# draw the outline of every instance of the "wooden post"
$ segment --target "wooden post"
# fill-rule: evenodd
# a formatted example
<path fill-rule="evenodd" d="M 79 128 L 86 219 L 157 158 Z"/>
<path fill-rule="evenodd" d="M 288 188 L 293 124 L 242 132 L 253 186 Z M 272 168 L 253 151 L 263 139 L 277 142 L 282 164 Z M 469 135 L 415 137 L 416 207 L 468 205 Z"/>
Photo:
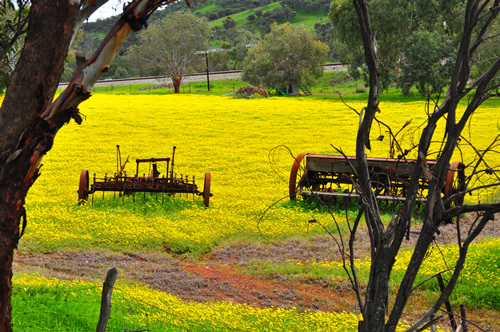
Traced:
<path fill-rule="evenodd" d="M 208 53 L 208 51 L 205 51 L 206 62 L 206 66 L 207 80 L 208 91 L 210 91 L 210 85 L 209 70 Z"/>
<path fill-rule="evenodd" d="M 107 321 L 108 322 L 111 310 L 111 298 L 114 285 L 117 278 L 118 273 L 116 269 L 117 268 L 113 268 L 108 271 L 103 287 L 101 302 L 101 305 L 99 321 L 95 332 L 106 332 Z"/>

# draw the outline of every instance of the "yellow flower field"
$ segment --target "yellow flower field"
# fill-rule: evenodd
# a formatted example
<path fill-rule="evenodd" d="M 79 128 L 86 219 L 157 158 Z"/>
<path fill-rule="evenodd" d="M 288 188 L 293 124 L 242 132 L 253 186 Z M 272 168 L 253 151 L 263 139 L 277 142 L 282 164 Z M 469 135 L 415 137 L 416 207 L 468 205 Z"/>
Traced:
<path fill-rule="evenodd" d="M 357 331 L 357 326 L 361 316 L 353 313 L 343 312 L 338 313 L 308 312 L 301 313 L 294 309 L 270 308 L 255 308 L 245 304 L 233 304 L 229 302 L 207 302 L 203 303 L 185 302 L 180 298 L 151 289 L 143 285 L 120 281 L 114 286 L 113 297 L 113 313 L 110 320 L 116 319 L 123 313 L 128 313 L 122 317 L 127 321 L 131 320 L 131 326 L 164 326 L 171 330 L 198 330 L 201 326 L 203 331 L 333 331 Z M 31 287 L 63 287 L 71 290 L 71 297 L 74 293 L 87 294 L 95 299 L 93 306 L 97 308 L 99 304 L 99 296 L 101 285 L 94 283 L 78 281 L 67 281 L 44 277 L 38 274 L 22 274 L 13 278 L 16 286 L 27 290 Z M 410 326 L 403 322 L 398 327 L 397 332 L 403 331 Z M 444 331 L 438 327 L 437 331 Z"/>
<path fill-rule="evenodd" d="M 348 154 L 354 154 L 356 130 L 359 121 L 356 114 L 338 101 L 318 100 L 303 98 L 279 98 L 244 100 L 213 96 L 185 95 L 104 95 L 96 94 L 81 105 L 81 112 L 86 118 L 81 126 L 73 122 L 62 129 L 56 137 L 54 147 L 43 160 L 42 175 L 31 189 L 27 198 L 28 226 L 20 248 L 42 247 L 51 248 L 108 246 L 158 249 L 166 246 L 178 251 L 206 248 L 230 238 L 279 238 L 323 231 L 318 225 L 308 225 L 307 221 L 316 213 L 277 205 L 259 222 L 261 216 L 267 208 L 280 199 L 287 202 L 288 178 L 293 159 L 285 148 L 276 149 L 269 157 L 271 149 L 284 145 L 295 155 L 301 152 L 334 153 L 331 144 L 342 149 Z M 119 198 L 107 193 L 103 202 L 102 193 L 95 194 L 94 204 L 77 205 L 77 192 L 81 169 L 88 169 L 92 179 L 94 172 L 99 177 L 116 172 L 116 144 L 121 146 L 123 162 L 128 154 L 131 161 L 125 169 L 132 175 L 135 171 L 135 158 L 171 157 L 173 145 L 177 146 L 175 161 L 176 172 L 195 177 L 202 191 L 204 172 L 212 172 L 212 196 L 210 208 L 204 209 L 201 197 L 182 197 L 163 205 L 148 196 L 145 203 L 139 194 L 134 204 L 131 197 L 125 197 L 123 206 Z M 381 102 L 379 118 L 397 130 L 411 117 L 415 128 L 426 118 L 424 102 L 394 103 Z M 484 106 L 472 120 L 470 138 L 481 148 L 485 148 L 497 133 L 496 122 L 490 120 L 499 110 Z M 388 157 L 388 140 L 374 141 L 371 156 Z M 329 227 L 333 225 L 328 215 L 314 215 L 316 219 Z M 375 138 L 382 134 L 386 136 L 385 129 L 373 128 L 371 135 Z M 359 110 L 365 105 L 361 101 L 349 104 Z M 498 156 L 493 156 L 494 160 L 488 160 L 493 164 L 499 164 Z M 470 159 L 471 151 L 464 149 Z"/>
<path fill-rule="evenodd" d="M 496 252 L 500 246 L 500 238 L 490 238 L 476 243 L 471 244 L 461 276 L 461 283 L 465 283 L 468 287 L 489 286 L 494 287 L 500 283 L 500 276 L 498 272 L 500 265 Z M 455 264 L 459 256 L 459 249 L 456 243 L 444 246 L 432 246 L 419 270 L 419 277 L 424 278 L 430 277 L 443 270 L 446 279 L 453 273 Z M 343 270 L 343 265 L 342 261 L 313 261 L 305 263 L 301 261 L 286 261 L 285 263 L 310 269 L 321 268 Z M 406 248 L 398 254 L 393 269 L 393 273 L 405 273 L 413 252 L 412 248 Z M 370 267 L 370 258 L 354 259 L 356 270 L 368 276 Z M 350 268 L 350 263 L 348 260 L 345 265 Z"/>
<path fill-rule="evenodd" d="M 354 153 L 358 116 L 339 101 L 302 98 L 279 98 L 243 100 L 226 97 L 190 95 L 151 95 L 143 96 L 97 94 L 82 104 L 80 110 L 86 120 L 80 126 L 72 122 L 59 132 L 53 148 L 44 159 L 40 177 L 30 191 L 26 201 L 28 225 L 19 247 L 20 252 L 73 249 L 106 248 L 122 250 L 170 250 L 176 252 L 201 252 L 223 242 L 239 240 L 274 240 L 325 233 L 321 224 L 333 231 L 334 225 L 330 215 L 314 210 L 306 210 L 294 205 L 284 205 L 288 200 L 288 177 L 294 156 L 301 152 L 333 154 L 332 144 L 348 154 Z M 358 316 L 353 313 L 302 313 L 288 309 L 260 309 L 228 303 L 185 303 L 180 299 L 139 284 L 130 284 L 122 281 L 116 289 L 114 303 L 130 301 L 140 302 L 147 312 L 134 314 L 135 319 L 145 319 L 185 328 L 191 324 L 198 327 L 201 319 L 209 328 L 224 330 L 261 330 L 264 325 L 270 330 L 283 329 L 283 323 L 301 322 L 292 330 L 356 330 Z M 202 189 L 204 172 L 212 172 L 212 197 L 209 208 L 205 208 L 201 197 L 186 196 L 169 198 L 162 204 L 161 197 L 136 195 L 136 203 L 129 197 L 122 197 L 99 193 L 93 197 L 94 204 L 77 205 L 77 192 L 81 169 L 86 169 L 99 177 L 116 172 L 116 144 L 121 145 L 122 161 L 130 154 L 130 161 L 126 168 L 129 174 L 135 173 L 135 158 L 171 157 L 172 147 L 176 145 L 175 166 L 177 174 L 196 176 L 198 185 Z M 426 119 L 424 102 L 382 103 L 378 117 L 397 131 L 409 118 L 413 119 L 411 129 L 415 129 Z M 477 112 L 466 134 L 480 148 L 485 148 L 497 134 L 497 109 L 486 105 Z M 85 293 L 90 287 L 83 281 L 66 282 L 31 274 L 21 274 L 14 277 L 14 287 L 67 287 Z M 372 130 L 373 148 L 369 156 L 388 157 L 388 134 L 376 126 Z M 473 160 L 472 149 L 463 148 L 462 152 L 466 160 Z M 343 211 L 336 211 L 334 217 L 342 224 L 345 219 Z M 498 156 L 494 155 L 487 160 L 493 165 L 500 163 Z M 361 101 L 349 104 L 359 110 L 365 105 Z M 413 142 L 408 136 L 402 143 L 408 146 Z M 383 142 L 374 139 L 385 134 Z M 479 196 L 470 196 L 471 201 L 479 200 Z M 314 217 L 319 223 L 307 223 Z M 442 136 L 442 127 L 435 138 Z M 358 263 L 367 266 L 367 260 Z"/>

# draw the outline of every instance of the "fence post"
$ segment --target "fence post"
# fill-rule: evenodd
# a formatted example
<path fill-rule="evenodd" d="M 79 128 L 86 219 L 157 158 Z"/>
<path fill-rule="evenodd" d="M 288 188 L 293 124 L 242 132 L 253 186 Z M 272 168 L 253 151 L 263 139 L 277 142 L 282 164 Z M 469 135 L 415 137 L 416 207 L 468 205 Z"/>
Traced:
<path fill-rule="evenodd" d="M 107 321 L 108 322 L 111 310 L 111 298 L 114 285 L 117 278 L 118 273 L 116 269 L 117 268 L 113 268 L 108 271 L 103 287 L 101 302 L 101 305 L 99 321 L 95 332 L 106 332 Z"/>

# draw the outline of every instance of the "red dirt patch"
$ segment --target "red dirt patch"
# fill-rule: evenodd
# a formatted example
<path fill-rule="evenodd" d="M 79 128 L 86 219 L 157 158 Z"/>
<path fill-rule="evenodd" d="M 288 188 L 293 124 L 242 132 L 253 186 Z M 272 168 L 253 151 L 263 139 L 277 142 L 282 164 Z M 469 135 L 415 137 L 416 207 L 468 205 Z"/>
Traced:
<path fill-rule="evenodd" d="M 212 263 L 183 263 L 185 270 L 203 278 L 208 282 L 210 288 L 216 290 L 218 299 L 222 299 L 235 303 L 244 303 L 261 308 L 273 306 L 273 307 L 288 308 L 296 307 L 299 311 L 303 311 L 307 310 L 328 312 L 333 311 L 357 311 L 356 300 L 352 292 L 336 292 L 316 286 L 295 282 L 279 283 L 272 279 L 263 279 L 259 277 L 245 274 L 228 265 L 216 265 Z"/>

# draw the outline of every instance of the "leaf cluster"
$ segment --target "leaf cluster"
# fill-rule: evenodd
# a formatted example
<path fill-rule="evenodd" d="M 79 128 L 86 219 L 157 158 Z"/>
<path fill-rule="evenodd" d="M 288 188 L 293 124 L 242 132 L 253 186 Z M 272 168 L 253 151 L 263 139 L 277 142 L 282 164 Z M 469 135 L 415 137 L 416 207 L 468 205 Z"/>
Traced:
<path fill-rule="evenodd" d="M 139 44 L 130 48 L 128 52 L 128 56 L 131 63 L 142 71 L 152 72 L 158 75 L 168 75 L 173 78 L 180 79 L 189 72 L 192 67 L 197 65 L 203 58 L 198 52 L 204 53 L 208 48 L 208 42 L 211 29 L 206 19 L 198 18 L 188 11 L 178 11 L 168 15 L 162 20 L 151 25 L 139 35 Z"/>
<path fill-rule="evenodd" d="M 244 69 L 243 80 L 247 81 L 254 85 L 262 85 L 269 88 L 281 88 L 293 83 L 301 83 L 307 85 L 312 85 L 323 73 L 323 65 L 329 50 L 327 45 L 319 41 L 314 40 L 313 34 L 309 31 L 303 28 L 296 28 L 288 23 L 281 25 L 273 25 L 269 34 L 257 44 L 250 49 L 248 54 L 243 63 Z"/>
<path fill-rule="evenodd" d="M 14 1 L 10 0 L 2 0 L 0 3 L 0 91 L 1 93 L 8 83 L 13 70 L 20 51 L 22 47 L 22 36 L 26 33 L 28 23 L 27 19 L 30 5 L 30 0 L 18 0 Z"/>
<path fill-rule="evenodd" d="M 457 49 L 461 31 L 463 14 L 465 6 L 463 0 L 442 1 L 438 0 L 414 0 L 410 1 L 400 0 L 393 1 L 387 0 L 372 0 L 368 5 L 380 63 L 380 70 L 382 86 L 386 88 L 392 83 L 398 83 L 405 93 L 409 93 L 409 87 L 418 84 L 418 89 L 420 93 L 438 91 L 449 82 L 448 78 L 451 72 L 450 64 Z M 361 36 L 359 30 L 359 24 L 351 1 L 345 0 L 337 0 L 332 2 L 329 15 L 334 27 L 338 32 L 338 44 L 346 46 L 340 47 L 341 59 L 344 63 L 349 63 L 353 72 L 359 68 L 364 68 L 364 60 Z"/>

